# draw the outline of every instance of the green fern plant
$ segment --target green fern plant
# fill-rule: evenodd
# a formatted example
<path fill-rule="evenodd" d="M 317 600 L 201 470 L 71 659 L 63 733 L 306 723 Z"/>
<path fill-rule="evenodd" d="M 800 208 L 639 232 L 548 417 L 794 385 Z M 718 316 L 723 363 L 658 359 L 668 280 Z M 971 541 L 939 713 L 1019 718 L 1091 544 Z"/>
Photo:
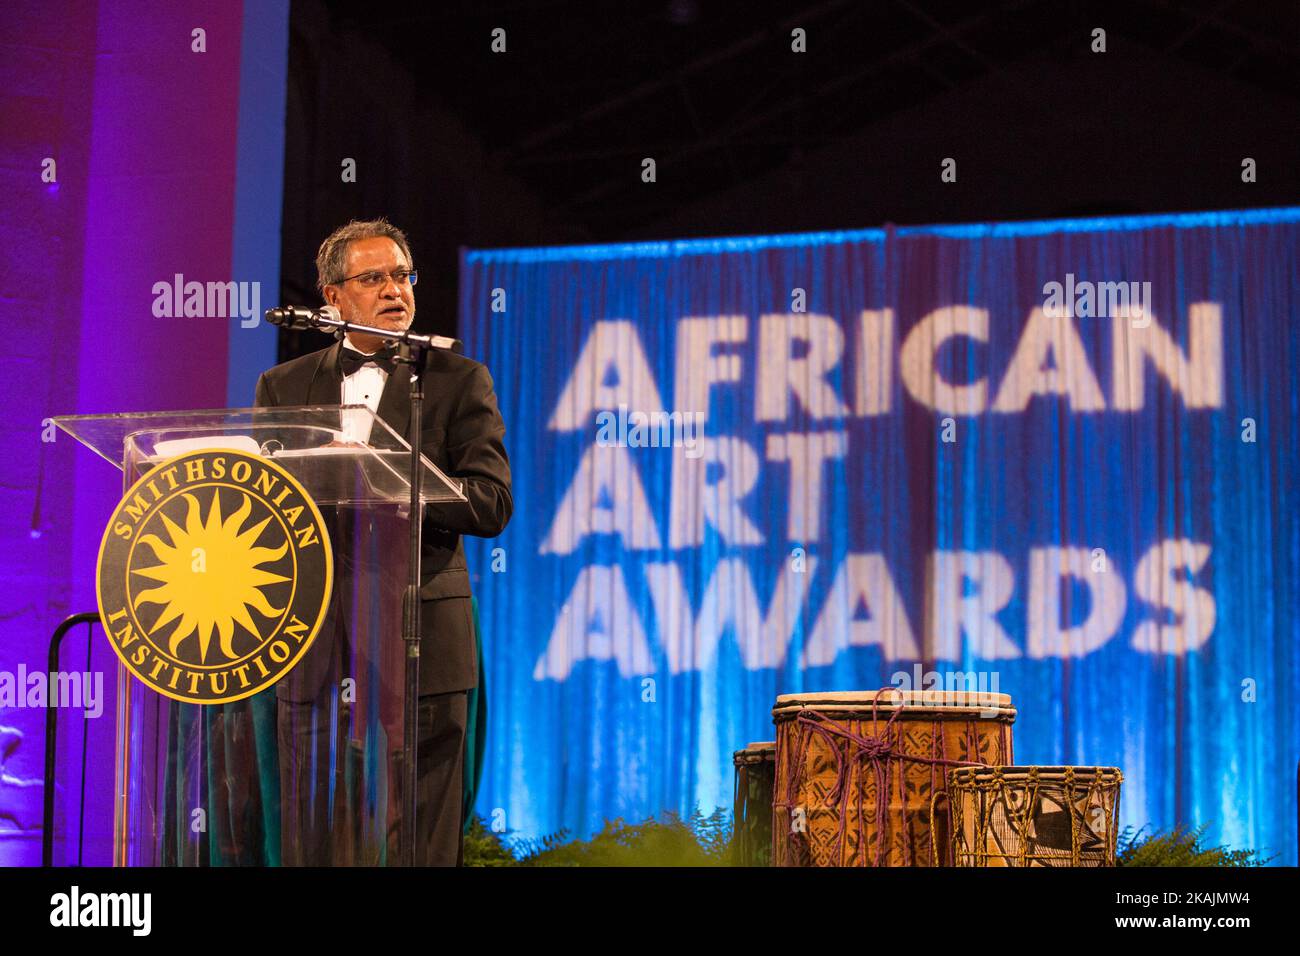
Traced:
<path fill-rule="evenodd" d="M 463 843 L 463 865 L 481 867 L 518 866 L 518 861 L 510 846 L 501 834 L 495 832 L 487 826 L 481 816 L 475 812 L 465 832 Z"/>
<path fill-rule="evenodd" d="M 471 866 L 695 867 L 729 866 L 731 861 L 731 835 L 730 814 L 723 807 L 706 816 L 697 808 L 686 821 L 674 813 L 668 812 L 640 823 L 629 823 L 621 819 L 607 820 L 601 830 L 588 840 L 570 840 L 567 829 L 538 838 L 509 840 L 490 830 L 476 814 L 465 836 L 464 865 Z"/>
<path fill-rule="evenodd" d="M 1209 847 L 1201 845 L 1208 823 L 1194 829 L 1188 829 L 1181 825 L 1166 833 L 1154 833 L 1144 838 L 1145 828 L 1135 831 L 1130 825 L 1119 835 L 1117 849 L 1117 865 L 1133 867 L 1245 867 L 1266 865 L 1273 857 L 1261 858 L 1256 850 L 1232 849 L 1225 846 Z"/>
<path fill-rule="evenodd" d="M 714 867 L 734 865 L 732 817 L 723 807 L 706 816 L 698 808 L 685 820 L 671 811 L 635 824 L 619 819 L 606 821 L 602 829 L 588 840 L 572 840 L 567 829 L 533 839 L 512 839 L 492 831 L 476 813 L 468 828 L 464 843 L 465 866 L 594 867 Z M 1164 833 L 1126 827 L 1118 837 L 1117 865 L 1132 867 L 1243 867 L 1267 865 L 1274 857 L 1262 858 L 1257 851 L 1202 845 L 1208 824 L 1192 829 L 1181 826 Z"/>

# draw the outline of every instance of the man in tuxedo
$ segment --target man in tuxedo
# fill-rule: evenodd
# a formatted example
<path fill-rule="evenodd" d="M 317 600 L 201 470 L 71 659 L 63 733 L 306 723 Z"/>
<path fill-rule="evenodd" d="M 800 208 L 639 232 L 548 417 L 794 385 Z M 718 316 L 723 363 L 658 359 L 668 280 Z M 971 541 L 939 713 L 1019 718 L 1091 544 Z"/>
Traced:
<path fill-rule="evenodd" d="M 424 378 L 421 452 L 462 486 L 466 503 L 426 504 L 423 519 L 416 857 L 422 865 L 459 865 L 462 849 L 462 773 L 467 715 L 467 693 L 478 681 L 471 592 L 461 534 L 495 538 L 505 527 L 513 511 L 509 464 L 503 444 L 504 428 L 488 370 L 481 364 L 446 350 L 431 351 Z M 347 601 L 366 601 L 337 584 L 334 606 L 308 654 L 277 686 L 284 863 L 312 864 L 346 861 L 336 845 L 345 838 L 331 831 L 325 793 L 334 801 L 337 789 L 321 778 L 321 746 L 328 746 L 332 723 L 340 719 L 338 682 L 348 675 Z M 415 314 L 414 289 L 417 277 L 404 233 L 384 220 L 348 222 L 324 240 L 317 255 L 318 288 L 327 303 L 338 308 L 344 320 L 396 331 L 410 328 Z M 257 406 L 364 404 L 410 442 L 407 376 L 381 337 L 349 334 L 341 343 L 276 366 L 262 374 L 255 389 Z M 401 595 L 400 585 L 384 580 L 384 592 Z M 390 795 L 390 815 L 398 815 L 402 801 Z M 403 776 L 398 767 L 390 776 L 398 787 Z"/>

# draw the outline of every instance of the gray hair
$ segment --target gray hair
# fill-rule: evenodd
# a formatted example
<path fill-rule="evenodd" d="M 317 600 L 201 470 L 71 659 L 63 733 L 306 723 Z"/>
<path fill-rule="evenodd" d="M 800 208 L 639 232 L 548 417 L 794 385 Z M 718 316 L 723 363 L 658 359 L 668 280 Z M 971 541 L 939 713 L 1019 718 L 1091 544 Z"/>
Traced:
<path fill-rule="evenodd" d="M 373 238 L 388 238 L 397 244 L 404 254 L 410 267 L 415 268 L 405 233 L 382 217 L 374 220 L 354 220 L 338 228 L 323 241 L 316 256 L 317 286 L 322 295 L 325 285 L 338 283 L 345 278 L 346 251 L 349 244 L 354 241 Z"/>

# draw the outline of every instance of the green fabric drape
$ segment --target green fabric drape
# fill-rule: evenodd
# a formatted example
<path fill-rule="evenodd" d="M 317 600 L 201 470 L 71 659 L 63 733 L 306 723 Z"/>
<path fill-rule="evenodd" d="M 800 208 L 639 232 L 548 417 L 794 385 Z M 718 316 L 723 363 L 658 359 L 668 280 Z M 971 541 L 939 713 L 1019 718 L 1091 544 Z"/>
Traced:
<path fill-rule="evenodd" d="M 280 793 L 276 720 L 276 696 L 273 688 L 240 702 L 199 708 L 168 701 L 168 737 L 172 743 L 165 765 L 162 865 L 281 866 Z M 469 824 L 482 776 L 487 737 L 486 673 L 478 605 L 472 602 L 480 684 L 468 692 L 462 795 L 466 829 Z M 193 812 L 196 806 L 204 812 L 201 826 Z"/>
<path fill-rule="evenodd" d="M 472 817 L 474 805 L 482 775 L 487 738 L 487 711 L 486 676 L 481 629 L 477 598 L 471 598 L 475 634 L 478 678 L 478 685 L 468 691 L 465 754 L 462 778 L 463 784 L 463 813 L 464 829 L 468 831 Z"/>
<path fill-rule="evenodd" d="M 274 690 L 270 689 L 241 702 L 201 707 L 167 702 L 170 746 L 165 767 L 164 791 L 166 799 L 161 859 L 162 865 L 250 865 L 279 866 L 280 857 L 279 777 Z"/>

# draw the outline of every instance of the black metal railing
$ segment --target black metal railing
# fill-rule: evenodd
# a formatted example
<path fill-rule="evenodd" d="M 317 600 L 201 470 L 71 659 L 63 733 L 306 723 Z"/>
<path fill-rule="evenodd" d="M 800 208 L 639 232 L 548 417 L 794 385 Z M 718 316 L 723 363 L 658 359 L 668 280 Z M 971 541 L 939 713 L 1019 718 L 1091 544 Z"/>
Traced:
<path fill-rule="evenodd" d="M 59 708 L 52 699 L 47 699 L 45 735 L 44 797 L 42 840 L 42 866 L 53 866 L 55 787 L 57 752 L 57 725 Z M 58 625 L 50 640 L 47 662 L 48 687 L 54 687 L 60 667 L 60 652 L 62 641 L 69 631 L 81 624 L 87 625 L 86 659 L 86 673 L 90 672 L 93 626 L 101 620 L 98 612 L 85 612 L 70 616 Z M 78 815 L 78 838 L 76 866 L 82 865 L 84 844 L 87 745 L 89 717 L 83 714 Z"/>

